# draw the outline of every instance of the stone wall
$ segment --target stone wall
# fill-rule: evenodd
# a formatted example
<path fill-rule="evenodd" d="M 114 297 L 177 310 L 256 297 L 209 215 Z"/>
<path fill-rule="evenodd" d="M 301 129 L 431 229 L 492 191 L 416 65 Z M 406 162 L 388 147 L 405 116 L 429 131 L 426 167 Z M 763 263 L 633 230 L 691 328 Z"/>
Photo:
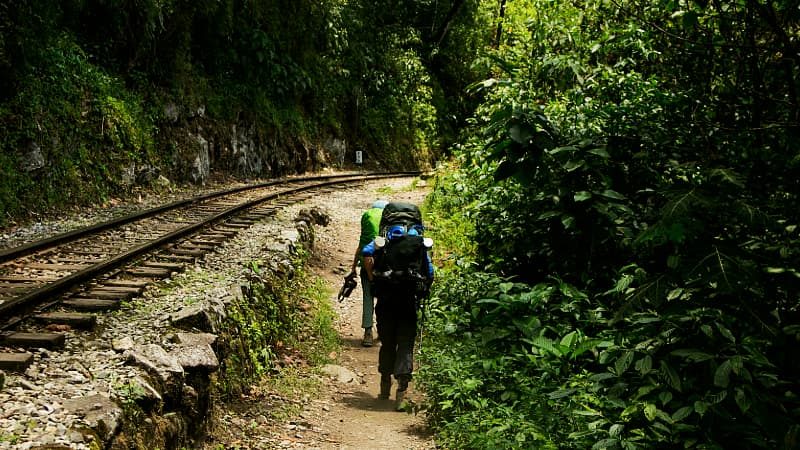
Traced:
<path fill-rule="evenodd" d="M 242 327 L 241 320 L 258 320 L 257 316 L 241 318 L 234 324 L 229 314 L 232 306 L 238 302 L 250 302 L 257 284 L 274 289 L 291 282 L 299 265 L 305 264 L 305 256 L 314 248 L 314 224 L 327 224 L 327 214 L 302 210 L 295 220 L 295 228 L 285 230 L 265 247 L 267 258 L 260 269 L 258 277 L 248 276 L 249 283 L 230 286 L 225 296 L 184 307 L 169 317 L 172 331 L 162 337 L 167 346 L 155 344 L 136 345 L 124 338 L 113 342 L 114 350 L 123 353 L 127 363 L 140 368 L 140 376 L 128 384 L 129 396 L 118 404 L 103 396 L 83 397 L 66 406 L 84 416 L 84 421 L 88 426 L 84 433 L 94 436 L 87 441 L 100 443 L 99 448 L 118 449 L 171 449 L 190 448 L 202 439 L 210 422 L 215 389 L 221 384 L 228 385 L 250 381 L 243 377 L 224 379 L 230 372 L 219 368 L 234 365 L 234 373 L 255 372 L 243 358 L 229 358 L 235 354 L 258 352 L 263 343 L 255 341 L 242 342 L 244 334 L 236 333 L 236 326 Z"/>

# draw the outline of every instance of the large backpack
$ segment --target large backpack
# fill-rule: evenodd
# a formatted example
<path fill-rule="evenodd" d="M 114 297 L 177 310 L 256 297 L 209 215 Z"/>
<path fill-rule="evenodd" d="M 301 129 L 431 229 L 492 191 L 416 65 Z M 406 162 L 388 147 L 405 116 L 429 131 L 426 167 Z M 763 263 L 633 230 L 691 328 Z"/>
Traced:
<path fill-rule="evenodd" d="M 428 261 L 427 252 L 430 244 L 426 245 L 426 239 L 420 235 L 405 235 L 388 239 L 387 230 L 394 225 L 402 225 L 407 231 L 413 229 L 422 230 L 422 223 L 421 214 L 417 206 L 409 203 L 394 202 L 385 206 L 380 223 L 380 236 L 384 244 L 375 250 L 375 264 L 373 268 L 373 287 L 376 296 L 390 292 L 406 292 L 418 297 L 426 293 L 430 283 L 428 271 Z"/>
<path fill-rule="evenodd" d="M 415 225 L 422 225 L 422 216 L 418 207 L 414 204 L 401 202 L 389 202 L 384 208 L 379 227 L 379 235 L 386 237 L 386 233 L 389 227 L 395 225 L 401 225 L 409 229 Z"/>

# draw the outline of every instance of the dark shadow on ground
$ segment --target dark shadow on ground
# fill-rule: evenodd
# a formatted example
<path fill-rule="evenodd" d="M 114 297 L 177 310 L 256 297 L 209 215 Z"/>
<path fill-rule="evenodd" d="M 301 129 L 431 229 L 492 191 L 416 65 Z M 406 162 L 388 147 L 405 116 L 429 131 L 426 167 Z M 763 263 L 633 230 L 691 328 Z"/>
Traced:
<path fill-rule="evenodd" d="M 342 338 L 341 342 L 343 347 L 361 347 L 361 338 L 357 337 L 348 337 L 346 338 Z"/>
<path fill-rule="evenodd" d="M 389 399 L 378 399 L 377 395 L 364 392 L 354 392 L 351 394 L 343 396 L 341 401 L 348 406 L 362 410 L 369 411 L 383 411 L 392 412 L 398 414 L 402 414 L 395 411 L 395 404 L 393 400 Z"/>
<path fill-rule="evenodd" d="M 433 431 L 423 422 L 421 423 L 416 423 L 410 424 L 402 430 L 406 435 L 427 439 L 433 437 L 434 435 Z"/>
<path fill-rule="evenodd" d="M 363 338 L 357 337 L 347 337 L 341 339 L 341 344 L 342 342 L 343 347 L 351 347 L 366 348 L 370 347 L 362 347 L 361 343 Z M 372 347 L 380 347 L 380 341 L 376 339 Z"/>

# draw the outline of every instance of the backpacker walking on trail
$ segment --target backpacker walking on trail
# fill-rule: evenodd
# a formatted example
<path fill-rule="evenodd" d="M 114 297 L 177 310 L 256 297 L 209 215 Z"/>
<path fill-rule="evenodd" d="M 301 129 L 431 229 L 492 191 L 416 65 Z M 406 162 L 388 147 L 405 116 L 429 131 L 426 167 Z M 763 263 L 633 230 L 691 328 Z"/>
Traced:
<path fill-rule="evenodd" d="M 373 294 L 377 297 L 376 313 L 378 334 L 381 340 L 378 367 L 381 378 L 379 399 L 389 399 L 393 375 L 398 384 L 395 399 L 397 410 L 402 408 L 409 382 L 412 378 L 414 343 L 417 331 L 417 313 L 423 299 L 427 296 L 435 273 L 428 252 L 432 245 L 432 239 L 422 237 L 424 230 L 418 206 L 407 203 L 394 202 L 387 204 L 381 217 L 379 236 L 363 248 L 364 264 L 369 279 L 372 283 Z"/>
<path fill-rule="evenodd" d="M 354 277 L 358 263 L 362 260 L 361 251 L 363 247 L 372 241 L 378 235 L 381 217 L 385 206 L 388 202 L 381 200 L 376 200 L 369 209 L 364 212 L 361 217 L 360 236 L 358 246 L 355 252 L 349 277 Z M 372 333 L 374 306 L 374 297 L 363 263 L 360 275 L 362 288 L 362 327 L 364 330 L 364 335 L 362 341 L 362 346 L 370 348 L 373 344 L 373 337 Z"/>

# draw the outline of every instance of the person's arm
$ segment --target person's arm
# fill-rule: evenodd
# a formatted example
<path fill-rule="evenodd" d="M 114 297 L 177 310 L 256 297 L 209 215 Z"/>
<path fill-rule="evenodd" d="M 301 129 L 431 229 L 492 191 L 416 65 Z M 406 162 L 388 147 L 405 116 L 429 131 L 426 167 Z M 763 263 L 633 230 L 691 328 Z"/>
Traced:
<path fill-rule="evenodd" d="M 361 248 L 359 247 L 358 246 L 355 252 L 351 267 L 351 273 L 355 273 L 357 268 L 359 259 L 361 252 Z"/>
<path fill-rule="evenodd" d="M 364 267 L 367 275 L 368 280 L 371 282 L 373 279 L 374 257 L 364 257 L 363 259 L 364 263 Z"/>
<path fill-rule="evenodd" d="M 363 265 L 367 275 L 368 280 L 372 282 L 373 276 L 374 261 L 375 245 L 374 239 L 361 250 L 361 254 L 363 259 Z"/>

